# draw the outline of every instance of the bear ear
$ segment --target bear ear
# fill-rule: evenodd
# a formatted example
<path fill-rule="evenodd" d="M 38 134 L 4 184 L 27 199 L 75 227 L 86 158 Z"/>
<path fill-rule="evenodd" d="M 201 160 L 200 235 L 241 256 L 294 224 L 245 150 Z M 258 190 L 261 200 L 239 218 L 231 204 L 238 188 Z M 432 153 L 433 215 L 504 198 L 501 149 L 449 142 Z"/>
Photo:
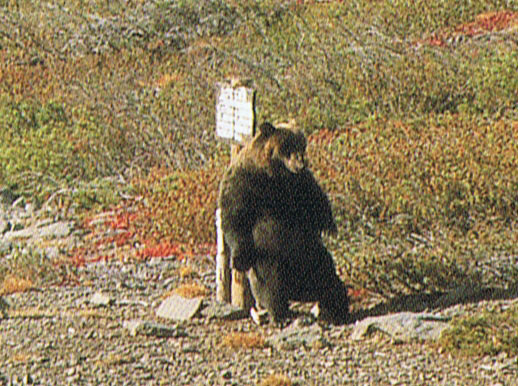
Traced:
<path fill-rule="evenodd" d="M 261 124 L 260 129 L 261 134 L 265 136 L 265 137 L 269 137 L 274 133 L 276 129 L 272 124 L 268 122 L 265 122 Z"/>

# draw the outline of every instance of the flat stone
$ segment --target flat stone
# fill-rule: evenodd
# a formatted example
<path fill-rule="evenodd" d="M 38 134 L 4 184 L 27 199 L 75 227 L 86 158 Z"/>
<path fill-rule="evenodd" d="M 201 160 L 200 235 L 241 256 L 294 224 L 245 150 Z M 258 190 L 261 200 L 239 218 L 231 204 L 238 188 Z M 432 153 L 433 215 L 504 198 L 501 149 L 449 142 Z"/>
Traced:
<path fill-rule="evenodd" d="M 74 227 L 74 222 L 58 222 L 57 223 L 47 224 L 40 227 L 36 226 L 33 226 L 19 230 L 9 232 L 5 233 L 4 238 L 5 240 L 22 239 L 29 239 L 52 238 L 62 238 L 66 237 L 70 235 Z"/>
<path fill-rule="evenodd" d="M 90 298 L 89 303 L 93 306 L 99 307 L 108 306 L 113 303 L 113 299 L 112 299 L 107 295 L 101 292 L 97 292 Z"/>
<path fill-rule="evenodd" d="M 189 320 L 195 316 L 201 308 L 202 302 L 202 298 L 198 298 L 190 299 L 174 294 L 163 301 L 156 311 L 156 315 L 163 318 L 168 319 L 178 320 L 182 321 Z"/>
<path fill-rule="evenodd" d="M 352 333 L 351 338 L 358 341 L 373 331 L 380 331 L 390 336 L 395 339 L 407 342 L 415 340 L 436 340 L 444 329 L 448 327 L 449 318 L 442 317 L 429 314 L 419 313 L 404 312 L 377 317 L 370 317 L 356 323 Z"/>
<path fill-rule="evenodd" d="M 37 233 L 39 237 L 52 237 L 61 238 L 66 237 L 70 235 L 74 227 L 74 222 L 58 222 L 53 224 L 49 224 L 39 228 Z"/>
<path fill-rule="evenodd" d="M 141 335 L 151 336 L 158 337 L 183 337 L 188 336 L 184 329 L 179 326 L 169 326 L 148 321 L 136 320 L 132 320 L 130 321 L 125 321 L 122 326 L 129 331 L 132 336 Z"/>
<path fill-rule="evenodd" d="M 308 349 L 318 349 L 329 346 L 330 344 L 323 335 L 321 327 L 317 324 L 314 324 L 308 327 L 304 327 L 300 328 L 300 323 L 296 323 L 289 326 L 284 330 L 268 339 L 267 339 L 266 343 L 272 346 L 278 350 L 294 350 L 302 347 Z"/>
<path fill-rule="evenodd" d="M 216 302 L 218 303 L 211 303 L 200 312 L 202 316 L 207 318 L 210 320 L 214 319 L 225 320 L 237 320 L 242 319 L 247 317 L 248 315 L 247 311 L 241 308 L 228 303 Z"/>

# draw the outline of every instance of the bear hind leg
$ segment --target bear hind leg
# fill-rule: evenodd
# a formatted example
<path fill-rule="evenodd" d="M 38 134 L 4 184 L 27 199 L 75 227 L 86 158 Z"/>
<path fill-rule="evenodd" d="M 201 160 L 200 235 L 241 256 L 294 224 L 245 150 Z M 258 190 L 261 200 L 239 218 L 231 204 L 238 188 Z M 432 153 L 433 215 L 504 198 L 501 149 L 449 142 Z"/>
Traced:
<path fill-rule="evenodd" d="M 254 266 L 248 272 L 248 276 L 252 293 L 255 299 L 257 307 L 267 309 L 271 316 L 274 322 L 279 323 L 289 315 L 289 308 L 288 299 L 286 298 L 284 289 L 279 270 L 279 262 L 273 258 L 259 259 Z"/>
<path fill-rule="evenodd" d="M 332 286 L 326 291 L 320 294 L 318 302 L 320 310 L 320 318 L 335 324 L 343 324 L 348 323 L 350 318 L 349 309 L 349 301 L 347 288 L 338 277 L 336 277 Z"/>

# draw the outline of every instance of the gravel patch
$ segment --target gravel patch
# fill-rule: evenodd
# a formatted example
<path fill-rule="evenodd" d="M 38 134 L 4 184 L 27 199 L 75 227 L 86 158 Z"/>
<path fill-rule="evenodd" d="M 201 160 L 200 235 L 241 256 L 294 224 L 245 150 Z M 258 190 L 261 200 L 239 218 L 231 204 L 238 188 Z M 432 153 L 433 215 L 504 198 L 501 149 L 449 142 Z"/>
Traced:
<path fill-rule="evenodd" d="M 79 284 L 72 287 L 52 287 L 4 296 L 9 305 L 7 319 L 0 319 L 0 383 L 53 385 L 58 384 L 175 384 L 180 385 L 209 384 L 232 385 L 257 384 L 272 374 L 285 375 L 295 384 L 306 385 L 378 384 L 383 385 L 409 384 L 418 385 L 441 384 L 515 384 L 518 380 L 518 367 L 515 359 L 504 356 L 477 358 L 458 358 L 442 352 L 432 343 L 415 342 L 403 343 L 376 331 L 359 340 L 351 339 L 353 326 L 327 326 L 311 322 L 309 313 L 294 322 L 296 326 L 281 328 L 270 325 L 257 326 L 248 318 L 234 320 L 224 316 L 219 319 L 201 312 L 189 320 L 180 322 L 157 317 L 156 310 L 172 287 L 181 284 L 181 278 L 175 279 L 170 275 L 183 264 L 171 258 L 144 263 L 105 262 L 87 265 L 79 270 Z M 223 345 L 224 336 L 235 332 L 253 333 L 263 337 L 266 343 L 253 348 L 234 348 Z M 195 279 L 202 285 L 215 280 L 214 267 L 206 258 L 190 261 L 199 273 Z M 471 313 L 496 302 L 505 303 L 513 300 L 483 301 L 480 306 L 454 305 L 454 313 Z M 203 299 L 204 309 L 212 308 L 215 300 L 210 296 Z M 99 303 L 91 302 L 102 294 L 108 298 Z M 304 344 L 291 340 L 299 335 Z"/>

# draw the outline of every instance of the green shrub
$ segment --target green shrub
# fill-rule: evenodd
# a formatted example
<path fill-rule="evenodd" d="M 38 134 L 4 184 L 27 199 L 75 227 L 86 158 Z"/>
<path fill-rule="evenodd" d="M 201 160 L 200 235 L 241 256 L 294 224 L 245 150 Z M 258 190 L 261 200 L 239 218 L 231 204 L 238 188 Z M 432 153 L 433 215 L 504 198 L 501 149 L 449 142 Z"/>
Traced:
<path fill-rule="evenodd" d="M 456 354 L 472 356 L 495 356 L 501 353 L 505 353 L 511 356 L 518 356 L 518 308 L 514 305 L 505 309 L 489 310 L 473 316 L 465 316 L 454 319 L 450 328 L 442 332 L 438 344 L 445 350 Z"/>
<path fill-rule="evenodd" d="M 517 124 L 504 121 L 479 122 L 457 115 L 404 124 L 400 122 L 388 121 L 356 126 L 346 130 L 333 133 L 326 131 L 310 136 L 309 152 L 313 168 L 332 200 L 340 230 L 338 239 L 328 241 L 348 282 L 387 295 L 411 291 L 447 290 L 467 282 L 491 283 L 491 276 L 481 277 L 476 265 L 491 256 L 512 255 L 517 252 L 511 225 L 518 214 L 518 180 L 514 171 L 518 166 L 518 159 L 513 140 Z M 508 272 L 505 280 L 499 280 L 500 285 L 511 284 L 516 278 L 516 273 Z"/>

